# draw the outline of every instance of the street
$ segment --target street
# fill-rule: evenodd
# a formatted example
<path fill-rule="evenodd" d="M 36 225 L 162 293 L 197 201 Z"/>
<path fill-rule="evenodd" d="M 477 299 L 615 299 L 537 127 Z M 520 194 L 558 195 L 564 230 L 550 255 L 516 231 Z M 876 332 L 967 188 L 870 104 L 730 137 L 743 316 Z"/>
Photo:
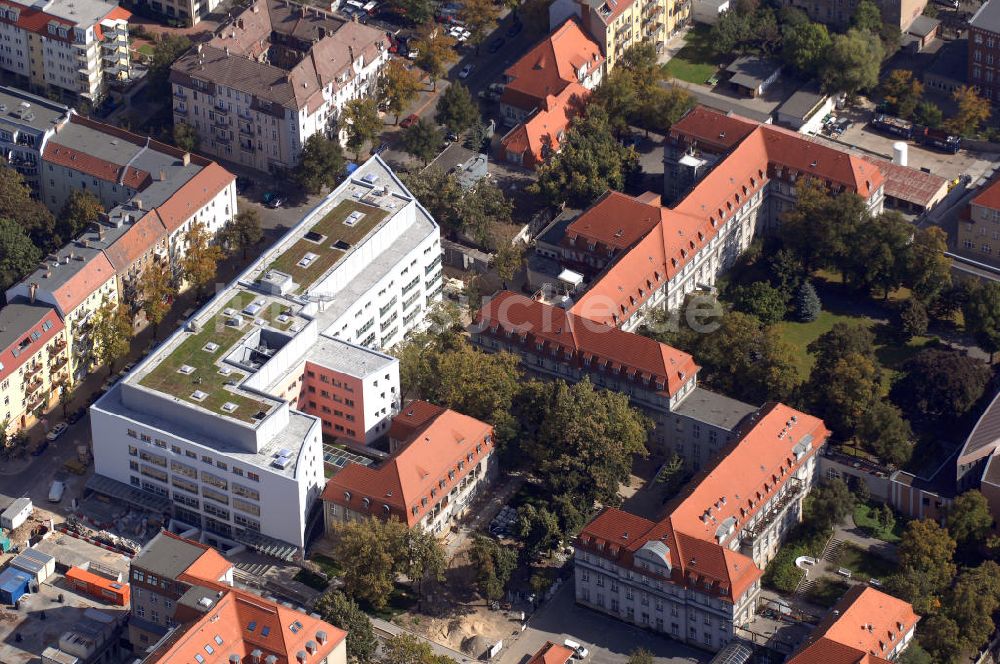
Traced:
<path fill-rule="evenodd" d="M 659 664 L 696 664 L 709 661 L 712 657 L 707 653 L 631 625 L 575 604 L 573 581 L 569 580 L 529 619 L 527 629 L 513 637 L 513 643 L 506 644 L 497 661 L 501 664 L 523 664 L 549 640 L 560 644 L 568 637 L 590 649 L 590 654 L 586 661 L 595 664 L 622 664 L 627 661 L 630 652 L 640 647 L 651 651 Z"/>

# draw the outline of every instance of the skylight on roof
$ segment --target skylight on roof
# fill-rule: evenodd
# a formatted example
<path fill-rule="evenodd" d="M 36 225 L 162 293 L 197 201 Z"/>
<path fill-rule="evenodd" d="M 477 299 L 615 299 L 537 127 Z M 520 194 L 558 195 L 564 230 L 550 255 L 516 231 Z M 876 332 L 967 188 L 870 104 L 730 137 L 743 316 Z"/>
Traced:
<path fill-rule="evenodd" d="M 244 313 L 251 316 L 255 316 L 262 310 L 262 306 L 256 303 L 252 303 L 248 305 L 243 309 Z"/>
<path fill-rule="evenodd" d="M 347 227 L 353 227 L 359 223 L 364 217 L 366 213 L 356 210 L 351 212 L 343 222 Z"/>
<path fill-rule="evenodd" d="M 263 626 L 261 630 L 261 635 L 262 637 L 266 637 L 269 635 L 270 631 L 270 627 L 268 626 Z"/>
<path fill-rule="evenodd" d="M 232 373 L 232 369 L 230 367 L 224 366 L 218 369 L 219 374 L 224 376 L 228 376 Z"/>
<path fill-rule="evenodd" d="M 189 396 L 196 401 L 203 401 L 208 395 L 207 393 L 201 390 L 196 390 Z"/>
<path fill-rule="evenodd" d="M 247 631 L 252 632 L 254 632 L 257 626 L 257 625 L 256 621 L 250 621 L 247 627 Z"/>
<path fill-rule="evenodd" d="M 214 639 L 217 645 L 223 645 L 223 640 L 220 635 L 215 635 Z"/>
<path fill-rule="evenodd" d="M 235 411 L 239 406 L 235 403 L 231 402 L 227 402 L 220 408 L 227 413 L 231 413 Z"/>
<path fill-rule="evenodd" d="M 219 344 L 212 342 L 208 342 L 203 346 L 203 350 L 207 352 L 212 353 L 216 352 L 219 348 Z"/>
<path fill-rule="evenodd" d="M 312 262 L 316 260 L 319 257 L 316 253 L 308 252 L 298 261 L 297 266 L 301 268 L 306 268 L 310 266 Z"/>
<path fill-rule="evenodd" d="M 192 374 L 195 370 L 195 368 L 187 364 L 183 364 L 177 369 L 177 373 L 188 375 Z"/>

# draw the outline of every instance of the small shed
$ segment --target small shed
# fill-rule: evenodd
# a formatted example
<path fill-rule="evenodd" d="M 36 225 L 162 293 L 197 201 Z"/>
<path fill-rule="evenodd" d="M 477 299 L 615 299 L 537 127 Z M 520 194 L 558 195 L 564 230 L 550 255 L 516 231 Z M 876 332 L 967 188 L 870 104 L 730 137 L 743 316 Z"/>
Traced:
<path fill-rule="evenodd" d="M 55 566 L 56 562 L 55 557 L 32 548 L 28 548 L 14 558 L 11 562 L 11 566 L 18 569 L 31 574 L 37 583 L 42 583 L 55 572 Z"/>
<path fill-rule="evenodd" d="M 738 91 L 750 97 L 757 97 L 763 95 L 767 88 L 775 82 L 781 74 L 782 66 L 777 60 L 753 56 L 744 56 L 737 59 L 725 69 L 731 76 L 729 80 L 731 86 Z"/>
<path fill-rule="evenodd" d="M 693 19 L 696 23 L 708 25 L 714 25 L 718 22 L 720 15 L 730 9 L 730 0 L 694 0 L 693 7 Z"/>
<path fill-rule="evenodd" d="M 919 15 L 913 22 L 907 30 L 905 34 L 913 40 L 910 43 L 911 48 L 917 52 L 922 51 L 932 42 L 937 38 L 941 23 L 938 19 L 923 15 Z"/>
<path fill-rule="evenodd" d="M 28 591 L 29 585 L 32 581 L 32 576 L 28 573 L 12 567 L 9 567 L 0 573 L 0 604 L 13 605 Z"/>
<path fill-rule="evenodd" d="M 33 505 L 30 498 L 23 497 L 15 500 L 0 514 L 0 528 L 5 528 L 9 530 L 13 530 L 21 526 L 31 516 L 33 509 Z"/>
<path fill-rule="evenodd" d="M 820 129 L 824 117 L 833 111 L 835 104 L 833 97 L 822 92 L 818 84 L 813 83 L 805 86 L 797 91 L 776 109 L 776 115 L 777 123 L 791 128 L 803 134 L 814 133 Z"/>

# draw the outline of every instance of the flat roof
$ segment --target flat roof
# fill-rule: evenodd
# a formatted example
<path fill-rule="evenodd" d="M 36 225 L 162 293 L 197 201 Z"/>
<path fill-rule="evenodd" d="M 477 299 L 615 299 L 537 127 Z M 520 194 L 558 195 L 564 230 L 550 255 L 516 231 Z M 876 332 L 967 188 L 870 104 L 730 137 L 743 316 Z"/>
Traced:
<path fill-rule="evenodd" d="M 81 539 L 56 531 L 32 547 L 35 550 L 53 556 L 59 566 L 84 568 L 94 563 L 126 576 L 129 570 L 129 559 L 121 553 L 110 551 Z"/>
<path fill-rule="evenodd" d="M 161 531 L 152 538 L 132 560 L 132 565 L 165 578 L 175 579 L 192 565 L 205 553 L 206 549 L 179 538 L 167 536 Z"/>
<path fill-rule="evenodd" d="M 717 427 L 732 431 L 748 416 L 758 411 L 758 408 L 746 403 L 697 386 L 691 393 L 680 402 L 673 412 Z"/>
<path fill-rule="evenodd" d="M 777 113 L 789 115 L 805 120 L 830 96 L 821 91 L 818 84 L 810 83 L 794 92 L 789 98 L 776 109 Z"/>
<path fill-rule="evenodd" d="M 68 119 L 70 111 L 69 107 L 9 86 L 0 86 L 0 122 L 17 126 L 30 128 L 38 132 L 43 132 L 53 128 L 59 123 Z"/>
<path fill-rule="evenodd" d="M 781 70 L 781 65 L 778 61 L 768 58 L 763 58 L 756 56 L 742 56 L 726 67 L 726 71 L 733 74 L 729 82 L 743 87 L 755 89 L 761 85 L 772 76 Z"/>
<path fill-rule="evenodd" d="M 113 4 L 99 0 L 75 0 L 68 2 L 61 0 L 51 0 L 47 2 L 24 5 L 40 9 L 46 13 L 72 22 L 78 25 L 88 27 L 99 22 L 118 6 Z"/>
<path fill-rule="evenodd" d="M 381 371 L 397 363 L 397 359 L 386 354 L 366 348 L 338 339 L 326 336 L 320 336 L 314 345 L 310 347 L 306 360 L 336 371 L 358 377 L 364 377 Z"/>

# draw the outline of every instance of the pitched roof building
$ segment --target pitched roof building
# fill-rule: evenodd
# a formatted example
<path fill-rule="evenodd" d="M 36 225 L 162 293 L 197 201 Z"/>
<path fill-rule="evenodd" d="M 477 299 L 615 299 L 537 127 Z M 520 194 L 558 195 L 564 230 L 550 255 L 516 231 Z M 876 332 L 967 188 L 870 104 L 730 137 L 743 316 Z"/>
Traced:
<path fill-rule="evenodd" d="M 788 664 L 883 664 L 893 660 L 909 645 L 920 617 L 914 613 L 909 603 L 862 584 L 853 586 L 816 628 L 807 640 L 788 661 Z"/>
<path fill-rule="evenodd" d="M 570 18 L 505 71 L 506 84 L 500 100 L 502 123 L 513 128 L 501 139 L 500 160 L 530 168 L 538 166 L 549 156 L 557 151 L 571 119 L 581 108 L 588 94 L 602 79 L 604 58 L 597 44 L 587 37 L 576 20 Z"/>
<path fill-rule="evenodd" d="M 390 457 L 376 468 L 351 462 L 328 480 L 322 495 L 328 531 L 337 523 L 363 517 L 396 518 L 410 527 L 419 525 L 431 532 L 440 533 L 451 518 L 460 514 L 482 484 L 491 478 L 493 466 L 493 432 L 491 426 L 476 419 L 423 401 L 415 401 L 405 405 L 388 430 L 391 441 Z"/>
<path fill-rule="evenodd" d="M 315 133 L 330 133 L 341 108 L 349 100 L 373 91 L 379 71 L 389 58 L 387 36 L 380 30 L 355 22 L 347 22 L 319 8 L 281 0 L 257 0 L 216 32 L 213 40 L 195 47 L 172 64 L 170 77 L 174 93 L 174 122 L 191 125 L 200 135 L 202 151 L 263 171 L 294 168 L 305 141 Z"/>

